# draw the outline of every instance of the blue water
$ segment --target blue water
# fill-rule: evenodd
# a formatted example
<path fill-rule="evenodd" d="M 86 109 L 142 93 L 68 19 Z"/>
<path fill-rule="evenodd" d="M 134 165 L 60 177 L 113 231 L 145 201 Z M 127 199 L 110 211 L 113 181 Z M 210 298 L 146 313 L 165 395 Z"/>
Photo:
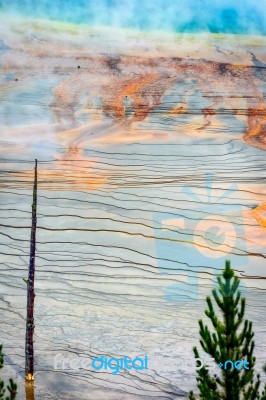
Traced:
<path fill-rule="evenodd" d="M 162 30 L 180 32 L 208 32 L 221 33 L 266 34 L 266 0 L 147 0 L 37 0 L 0 0 L 0 7 L 6 11 L 20 13 L 26 16 L 46 18 L 78 23 L 86 23 L 92 25 L 109 25 L 147 30 Z"/>

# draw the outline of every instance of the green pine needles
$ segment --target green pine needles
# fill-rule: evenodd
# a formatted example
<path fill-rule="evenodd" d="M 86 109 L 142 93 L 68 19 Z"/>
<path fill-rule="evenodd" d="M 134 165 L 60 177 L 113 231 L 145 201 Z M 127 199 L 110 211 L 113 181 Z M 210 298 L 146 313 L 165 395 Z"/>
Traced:
<path fill-rule="evenodd" d="M 219 376 L 215 374 L 212 377 L 209 370 L 203 367 L 197 370 L 197 385 L 199 392 L 199 396 L 195 397 L 194 393 L 190 391 L 189 400 L 196 400 L 197 397 L 201 400 L 256 400 L 254 399 L 266 400 L 264 391 L 261 396 L 259 392 L 260 380 L 260 376 L 255 374 L 254 368 L 256 359 L 253 354 L 255 344 L 253 339 L 252 322 L 244 320 L 245 308 L 245 298 L 241 297 L 241 292 L 238 290 L 240 281 L 234 274 L 234 270 L 230 267 L 230 262 L 226 260 L 226 264 L 222 276 L 217 278 L 218 284 L 218 292 L 215 288 L 212 292 L 213 297 L 222 314 L 222 318 L 216 315 L 211 298 L 208 295 L 207 300 L 208 309 L 204 312 L 210 320 L 214 329 L 214 333 L 211 333 L 208 327 L 204 325 L 202 320 L 199 320 L 200 343 L 203 350 L 214 359 L 215 363 L 224 365 L 227 360 L 235 361 L 240 360 L 246 361 L 249 369 L 244 368 L 238 369 L 231 365 L 221 369 Z M 193 348 L 195 358 L 200 358 L 197 347 Z"/>
<path fill-rule="evenodd" d="M 17 389 L 17 384 L 11 379 L 9 379 L 9 386 L 8 384 L 6 388 L 4 381 L 0 379 L 0 400 L 14 400 L 16 399 Z M 2 345 L 0 345 L 0 369 L 2 369 L 4 365 L 4 355 L 2 351 Z M 8 390 L 9 394 L 10 395 L 6 395 L 6 389 Z"/>

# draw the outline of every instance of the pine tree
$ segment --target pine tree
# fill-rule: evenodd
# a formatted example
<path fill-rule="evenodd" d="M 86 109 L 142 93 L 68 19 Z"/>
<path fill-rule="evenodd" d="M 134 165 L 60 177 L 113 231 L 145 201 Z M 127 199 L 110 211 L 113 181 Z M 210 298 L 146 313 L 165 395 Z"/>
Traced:
<path fill-rule="evenodd" d="M 0 379 L 0 400 L 15 400 L 17 392 L 17 384 L 11 379 L 9 379 L 9 385 L 5 386 L 5 385 L 4 381 Z M 4 355 L 2 351 L 2 345 L 0 345 L 0 369 L 2 369 L 4 365 Z M 10 395 L 6 395 L 6 389 L 8 390 L 9 394 Z"/>
<path fill-rule="evenodd" d="M 229 261 L 227 261 L 222 276 L 217 277 L 218 285 L 218 292 L 215 288 L 212 293 L 214 299 L 221 312 L 222 318 L 216 315 L 211 298 L 208 296 L 206 299 L 208 308 L 205 312 L 206 316 L 210 319 L 215 332 L 211 333 L 207 325 L 204 325 L 202 320 L 199 320 L 200 343 L 203 350 L 214 359 L 215 363 L 221 366 L 221 374 L 212 376 L 209 370 L 205 368 L 198 369 L 197 385 L 199 392 L 199 399 L 204 400 L 253 400 L 257 399 L 266 400 L 265 393 L 260 396 L 259 392 L 260 380 L 260 376 L 255 374 L 254 368 L 256 359 L 253 355 L 255 343 L 253 339 L 252 322 L 244 320 L 245 308 L 245 298 L 241 297 L 241 292 L 239 289 L 240 280 L 235 275 Z M 231 364 L 224 366 L 227 360 L 234 362 L 240 360 L 248 362 L 246 365 L 248 369 L 244 368 L 242 363 L 238 364 L 239 369 Z M 200 358 L 197 347 L 193 347 L 195 358 Z M 191 390 L 189 400 L 197 399 Z"/>

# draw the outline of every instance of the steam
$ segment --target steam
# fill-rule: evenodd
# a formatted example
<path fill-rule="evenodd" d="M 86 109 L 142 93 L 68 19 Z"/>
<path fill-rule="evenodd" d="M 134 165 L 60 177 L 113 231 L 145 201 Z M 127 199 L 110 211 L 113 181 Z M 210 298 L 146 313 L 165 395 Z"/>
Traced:
<path fill-rule="evenodd" d="M 162 30 L 178 32 L 205 32 L 255 34 L 266 34 L 266 0 L 257 1 L 253 0 L 57 0 L 53 1 L 49 0 L 11 0 L 0 0 L 0 6 L 4 11 L 22 14 L 26 16 L 52 19 L 78 23 L 85 23 L 91 25 L 101 25 L 132 28 L 144 30 Z"/>

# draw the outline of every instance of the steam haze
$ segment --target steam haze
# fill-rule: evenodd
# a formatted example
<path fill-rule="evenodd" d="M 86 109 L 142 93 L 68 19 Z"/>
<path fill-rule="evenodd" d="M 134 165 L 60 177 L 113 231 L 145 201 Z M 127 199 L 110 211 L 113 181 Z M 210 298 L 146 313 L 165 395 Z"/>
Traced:
<path fill-rule="evenodd" d="M 157 0 L 78 0 L 60 0 L 56 1 L 46 0 L 12 0 L 1 0 L 0 5 L 4 11 L 21 14 L 31 18 L 36 17 L 78 23 L 85 23 L 91 25 L 102 25 L 141 29 L 146 30 L 161 30 L 179 32 L 208 32 L 221 33 L 266 34 L 266 0 L 257 1 L 251 0 Z"/>

